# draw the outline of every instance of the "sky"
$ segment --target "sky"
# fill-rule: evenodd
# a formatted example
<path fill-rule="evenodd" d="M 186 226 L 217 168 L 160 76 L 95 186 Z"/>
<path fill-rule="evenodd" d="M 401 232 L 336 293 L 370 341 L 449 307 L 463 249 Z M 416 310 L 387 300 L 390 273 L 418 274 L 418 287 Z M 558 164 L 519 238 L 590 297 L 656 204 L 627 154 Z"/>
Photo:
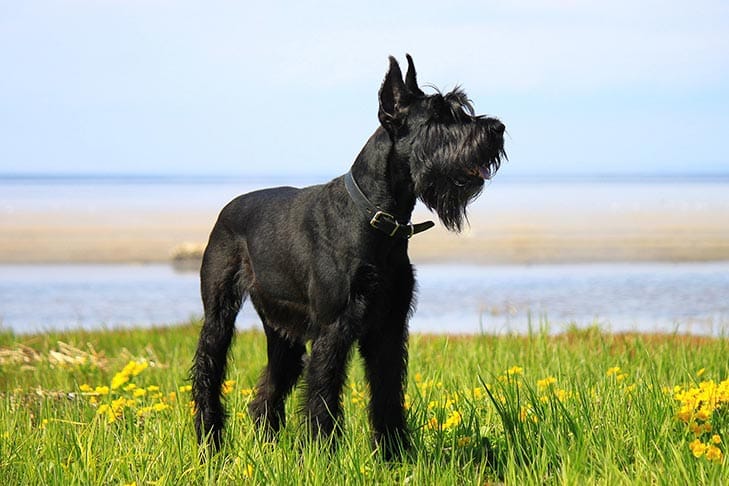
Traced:
<path fill-rule="evenodd" d="M 156 0 L 0 0 L 0 174 L 338 175 L 346 171 L 377 124 L 377 93 L 392 54 L 405 64 L 405 52 L 413 55 L 420 83 L 447 90 L 461 84 L 480 113 L 499 117 L 507 126 L 506 146 L 510 161 L 501 170 L 517 176 L 548 175 L 729 173 L 729 1 L 585 1 L 573 0 L 478 1 L 272 2 Z"/>

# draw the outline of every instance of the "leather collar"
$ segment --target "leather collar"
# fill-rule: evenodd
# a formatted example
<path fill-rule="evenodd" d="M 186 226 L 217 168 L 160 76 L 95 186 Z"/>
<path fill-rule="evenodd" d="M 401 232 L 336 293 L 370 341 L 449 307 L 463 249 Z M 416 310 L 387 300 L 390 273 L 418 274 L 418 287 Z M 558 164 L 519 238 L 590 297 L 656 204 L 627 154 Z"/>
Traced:
<path fill-rule="evenodd" d="M 399 237 L 408 239 L 414 235 L 432 228 L 435 224 L 431 221 L 414 224 L 410 222 L 406 223 L 399 223 L 392 214 L 388 213 L 372 203 L 365 195 L 359 187 L 354 178 L 350 170 L 344 177 L 345 188 L 353 201 L 365 214 L 369 221 L 370 226 L 386 234 L 391 237 Z"/>

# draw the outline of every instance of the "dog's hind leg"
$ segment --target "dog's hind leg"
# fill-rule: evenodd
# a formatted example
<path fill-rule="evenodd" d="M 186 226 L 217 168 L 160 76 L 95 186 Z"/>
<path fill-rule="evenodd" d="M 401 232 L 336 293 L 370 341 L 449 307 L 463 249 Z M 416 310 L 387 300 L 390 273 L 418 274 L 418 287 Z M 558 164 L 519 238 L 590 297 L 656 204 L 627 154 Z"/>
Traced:
<path fill-rule="evenodd" d="M 315 438 L 320 437 L 324 438 L 340 434 L 342 430 L 342 417 L 341 394 L 346 377 L 347 365 L 351 349 L 361 329 L 363 317 L 367 308 L 367 300 L 356 288 L 344 310 L 335 321 L 323 327 L 313 342 L 306 377 L 307 394 L 305 408 L 311 433 Z"/>
<path fill-rule="evenodd" d="M 249 405 L 249 412 L 256 423 L 262 426 L 266 434 L 275 433 L 285 425 L 285 400 L 295 385 L 302 372 L 304 365 L 303 361 L 306 351 L 304 344 L 281 335 L 266 322 L 263 313 L 258 311 L 262 318 L 267 339 L 267 352 L 268 362 L 256 387 L 256 396 Z"/>
<path fill-rule="evenodd" d="M 221 400 L 221 386 L 225 375 L 227 354 L 234 334 L 236 317 L 244 295 L 250 284 L 250 272 L 243 264 L 243 256 L 233 236 L 217 226 L 211 234 L 210 240 L 204 254 L 201 270 L 201 288 L 204 310 L 204 320 L 191 372 L 193 397 L 195 404 L 195 425 L 198 441 L 203 444 L 209 434 L 214 449 L 218 450 L 221 444 L 223 427 L 226 416 Z"/>

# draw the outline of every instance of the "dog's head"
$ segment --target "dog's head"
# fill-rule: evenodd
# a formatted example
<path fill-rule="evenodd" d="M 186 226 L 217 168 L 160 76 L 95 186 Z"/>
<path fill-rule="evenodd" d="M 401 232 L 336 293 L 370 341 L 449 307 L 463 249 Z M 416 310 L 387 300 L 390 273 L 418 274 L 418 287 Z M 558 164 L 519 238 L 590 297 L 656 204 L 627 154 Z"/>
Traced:
<path fill-rule="evenodd" d="M 408 68 L 404 81 L 397 61 L 390 56 L 390 66 L 379 92 L 379 118 L 382 126 L 388 133 L 394 145 L 394 156 L 408 164 L 416 195 L 431 210 L 435 210 L 443 224 L 450 230 L 460 231 L 466 218 L 466 206 L 479 195 L 486 180 L 495 174 L 506 155 L 504 148 L 505 125 L 495 118 L 476 115 L 472 105 L 465 93 L 459 87 L 446 94 L 438 92 L 427 96 L 419 87 L 412 58 L 407 54 Z"/>

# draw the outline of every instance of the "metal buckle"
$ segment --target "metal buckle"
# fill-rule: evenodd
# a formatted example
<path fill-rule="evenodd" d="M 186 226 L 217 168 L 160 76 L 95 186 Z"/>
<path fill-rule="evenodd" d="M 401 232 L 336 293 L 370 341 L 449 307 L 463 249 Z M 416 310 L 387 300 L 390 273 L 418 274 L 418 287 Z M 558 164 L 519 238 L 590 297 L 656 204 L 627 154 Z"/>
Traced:
<path fill-rule="evenodd" d="M 370 225 L 375 228 L 377 228 L 376 224 L 380 223 L 380 217 L 390 218 L 388 219 L 394 220 L 394 217 L 390 214 L 380 210 L 379 209 L 371 219 L 370 221 Z"/>
<path fill-rule="evenodd" d="M 370 221 L 371 226 L 376 229 L 380 229 L 377 225 L 382 222 L 380 218 L 385 218 L 388 222 L 392 222 L 395 226 L 393 230 L 389 235 L 391 238 L 395 235 L 400 227 L 401 226 L 394 216 L 384 211 L 378 210 L 375 214 Z"/>

